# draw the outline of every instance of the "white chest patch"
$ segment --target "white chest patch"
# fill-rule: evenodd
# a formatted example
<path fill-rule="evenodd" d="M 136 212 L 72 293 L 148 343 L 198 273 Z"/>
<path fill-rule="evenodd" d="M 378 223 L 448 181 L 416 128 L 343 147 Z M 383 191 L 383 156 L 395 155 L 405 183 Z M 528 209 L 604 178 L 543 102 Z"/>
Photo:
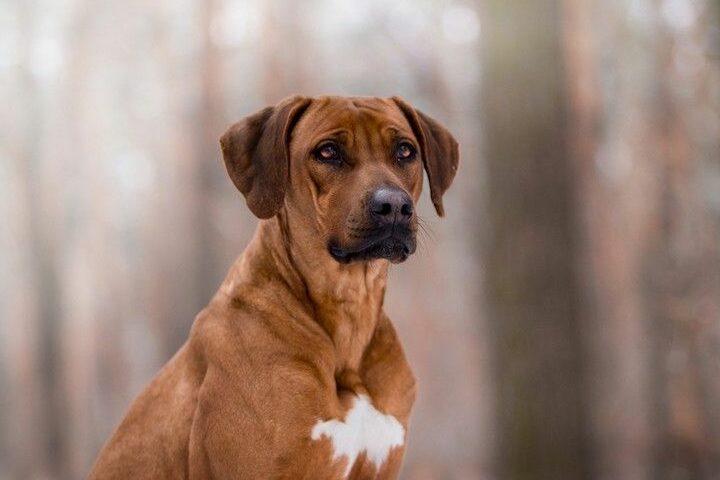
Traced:
<path fill-rule="evenodd" d="M 333 461 L 337 460 L 344 456 L 347 458 L 346 477 L 350 472 L 359 454 L 364 451 L 368 460 L 374 463 L 375 467 L 379 469 L 386 459 L 391 449 L 403 445 L 405 432 L 403 427 L 395 417 L 384 414 L 375 409 L 369 399 L 363 395 L 355 398 L 353 406 L 348 412 L 344 421 L 334 420 L 323 421 L 319 420 L 312 429 L 311 437 L 314 441 L 326 436 L 331 440 L 333 447 Z"/>

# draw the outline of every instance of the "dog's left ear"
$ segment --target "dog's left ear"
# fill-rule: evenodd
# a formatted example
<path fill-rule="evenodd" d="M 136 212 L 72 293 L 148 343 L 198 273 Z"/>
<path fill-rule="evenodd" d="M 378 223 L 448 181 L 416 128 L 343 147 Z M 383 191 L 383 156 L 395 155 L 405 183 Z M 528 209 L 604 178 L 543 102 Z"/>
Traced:
<path fill-rule="evenodd" d="M 446 128 L 430 117 L 411 106 L 399 97 L 392 97 L 392 99 L 403 112 L 420 144 L 423 162 L 429 180 L 431 199 L 439 216 L 444 216 L 442 197 L 453 181 L 458 167 L 459 159 L 459 150 L 458 143 Z"/>
<path fill-rule="evenodd" d="M 298 95 L 284 99 L 274 107 L 268 107 L 233 124 L 220 138 L 221 149 L 228 174 L 236 187 L 245 197 L 249 209 L 258 217 L 263 219 L 273 217 L 282 206 L 289 179 L 289 150 L 290 136 L 293 128 L 312 100 Z"/>

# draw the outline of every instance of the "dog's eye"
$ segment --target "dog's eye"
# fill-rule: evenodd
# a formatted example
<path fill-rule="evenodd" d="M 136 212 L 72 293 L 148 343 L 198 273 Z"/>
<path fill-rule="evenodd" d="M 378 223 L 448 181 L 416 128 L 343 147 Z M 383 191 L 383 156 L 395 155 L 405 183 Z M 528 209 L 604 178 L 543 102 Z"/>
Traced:
<path fill-rule="evenodd" d="M 410 161 L 414 159 L 416 155 L 416 151 L 413 145 L 406 141 L 402 141 L 397 145 L 395 154 L 397 159 L 402 162 L 406 162 Z"/>
<path fill-rule="evenodd" d="M 314 152 L 314 155 L 316 159 L 322 162 L 336 165 L 342 163 L 342 158 L 339 147 L 336 144 L 328 142 L 330 143 L 324 143 L 318 146 Z"/>

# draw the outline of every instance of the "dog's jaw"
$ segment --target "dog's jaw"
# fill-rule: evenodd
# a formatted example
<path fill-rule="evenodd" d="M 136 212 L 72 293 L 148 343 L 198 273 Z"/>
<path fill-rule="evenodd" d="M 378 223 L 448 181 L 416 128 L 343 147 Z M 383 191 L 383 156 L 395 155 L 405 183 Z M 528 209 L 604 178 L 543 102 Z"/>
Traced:
<path fill-rule="evenodd" d="M 347 264 L 360 261 L 369 261 L 377 259 L 384 259 L 388 260 L 392 263 L 401 263 L 408 259 L 416 250 L 416 241 L 414 235 L 404 235 L 400 236 L 390 235 L 379 239 L 375 239 L 364 242 L 360 245 L 353 248 L 349 248 L 341 247 L 336 241 L 330 241 L 327 247 L 329 254 L 338 262 L 342 264 Z"/>

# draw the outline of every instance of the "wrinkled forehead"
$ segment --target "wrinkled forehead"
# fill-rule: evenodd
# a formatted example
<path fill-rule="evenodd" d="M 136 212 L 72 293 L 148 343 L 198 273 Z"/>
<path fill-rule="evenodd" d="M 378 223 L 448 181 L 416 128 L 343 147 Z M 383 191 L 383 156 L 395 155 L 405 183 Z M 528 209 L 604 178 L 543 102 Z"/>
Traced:
<path fill-rule="evenodd" d="M 408 122 L 404 115 L 397 105 L 390 99 L 358 97 L 354 98 L 338 97 L 316 97 L 312 102 L 300 120 L 293 133 L 293 139 L 304 144 L 312 144 L 327 138 L 335 138 L 351 145 L 358 142 L 363 142 L 380 134 L 384 138 L 400 137 L 415 138 Z"/>

